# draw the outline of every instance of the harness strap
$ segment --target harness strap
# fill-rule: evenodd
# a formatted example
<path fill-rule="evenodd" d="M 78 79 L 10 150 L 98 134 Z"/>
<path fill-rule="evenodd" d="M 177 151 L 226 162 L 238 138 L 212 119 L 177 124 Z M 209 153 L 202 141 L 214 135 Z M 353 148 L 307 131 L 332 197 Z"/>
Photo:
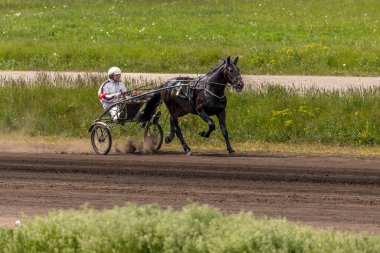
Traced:
<path fill-rule="evenodd" d="M 215 94 L 209 90 L 207 89 L 205 89 L 203 90 L 214 96 L 221 100 L 224 98 L 225 98 L 226 95 L 224 93 L 223 96 L 219 96 Z"/>
<path fill-rule="evenodd" d="M 226 83 L 228 84 L 214 82 L 210 82 L 206 80 L 204 83 L 204 85 L 209 84 L 213 84 L 223 86 L 231 86 L 233 85 Z M 198 80 L 189 80 L 191 81 L 190 83 L 192 82 L 193 83 L 195 82 L 194 86 L 192 87 L 197 88 L 198 83 L 200 82 L 200 78 L 196 79 Z M 186 79 L 181 80 L 183 79 L 180 79 L 176 80 L 172 80 L 177 82 L 181 82 L 190 81 Z M 202 89 L 204 88 L 200 88 L 198 89 Z"/>
<path fill-rule="evenodd" d="M 190 82 L 188 85 L 188 90 L 186 95 L 189 99 L 192 105 L 193 103 L 192 98 L 193 100 L 193 95 L 190 95 L 191 91 L 190 92 L 191 89 L 196 90 L 203 90 L 210 94 L 211 95 L 221 100 L 225 98 L 227 94 L 223 94 L 223 96 L 219 96 L 207 89 L 206 86 L 210 84 L 225 86 L 227 87 L 230 86 L 228 83 L 224 84 L 225 83 L 209 82 L 208 80 L 208 76 L 204 81 L 201 86 L 202 87 L 198 87 L 202 77 L 200 77 L 195 80 L 190 80 L 186 79 L 180 80 L 182 79 L 177 80 L 173 80 L 180 83 L 183 81 L 190 81 Z M 179 94 L 180 90 L 178 90 L 177 95 Z M 192 85 L 189 85 L 191 84 L 192 82 Z"/>

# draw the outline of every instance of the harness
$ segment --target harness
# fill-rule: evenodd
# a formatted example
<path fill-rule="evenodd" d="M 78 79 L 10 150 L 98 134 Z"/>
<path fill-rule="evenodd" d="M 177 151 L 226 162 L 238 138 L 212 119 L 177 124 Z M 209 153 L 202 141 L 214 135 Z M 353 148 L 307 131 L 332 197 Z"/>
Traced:
<path fill-rule="evenodd" d="M 204 77 L 201 77 L 196 80 L 191 81 L 188 85 L 179 87 L 177 92 L 177 96 L 188 99 L 192 104 L 194 102 L 193 101 L 195 90 L 203 90 L 207 93 L 219 99 L 219 100 L 223 100 L 226 96 L 226 93 L 221 96 L 219 96 L 214 93 L 205 87 L 210 84 L 225 86 L 227 87 L 232 85 L 214 82 L 208 82 L 206 79 L 204 83 L 200 83 L 200 80 Z M 188 82 L 190 80 L 177 80 L 175 81 L 180 82 L 177 84 L 181 84 L 181 82 L 187 81 Z"/>
<path fill-rule="evenodd" d="M 228 73 L 227 77 L 228 81 L 227 83 L 209 82 L 209 77 L 207 74 L 205 80 L 201 80 L 206 76 L 199 77 L 199 78 L 195 80 L 187 79 L 180 80 L 176 80 L 174 81 L 179 82 L 180 85 L 182 83 L 180 82 L 185 82 L 189 83 L 185 86 L 179 87 L 177 92 L 177 96 L 187 99 L 188 99 L 192 106 L 194 106 L 194 96 L 195 90 L 203 90 L 208 94 L 220 100 L 221 101 L 225 99 L 226 98 L 226 94 L 225 93 L 221 96 L 218 95 L 211 91 L 207 88 L 207 85 L 218 85 L 227 87 L 229 86 L 233 87 L 233 83 L 237 83 L 236 82 L 237 77 L 233 77 Z M 215 71 L 220 69 L 223 65 L 222 65 L 217 68 L 210 72 L 212 73 Z"/>

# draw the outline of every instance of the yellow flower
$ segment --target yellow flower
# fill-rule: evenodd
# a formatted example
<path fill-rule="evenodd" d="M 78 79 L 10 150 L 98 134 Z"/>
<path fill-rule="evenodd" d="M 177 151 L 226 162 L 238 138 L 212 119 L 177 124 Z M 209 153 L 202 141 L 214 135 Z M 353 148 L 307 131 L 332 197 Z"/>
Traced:
<path fill-rule="evenodd" d="M 307 48 L 319 48 L 325 50 L 329 48 L 325 45 L 321 43 L 317 44 L 315 43 L 312 43 L 308 44 L 304 47 Z"/>
<path fill-rule="evenodd" d="M 293 120 L 285 120 L 284 125 L 286 127 L 291 126 L 293 124 Z"/>
<path fill-rule="evenodd" d="M 314 116 L 314 114 L 312 112 L 308 111 L 308 110 L 307 106 L 303 105 L 299 107 L 298 111 L 304 114 L 308 114 L 310 116 Z"/>
<path fill-rule="evenodd" d="M 272 65 L 275 65 L 276 64 L 276 60 L 272 59 L 272 61 L 271 59 L 269 63 Z"/>
<path fill-rule="evenodd" d="M 308 44 L 304 47 L 309 48 L 314 48 L 315 46 L 315 44 L 313 43 L 309 44 Z"/>
<path fill-rule="evenodd" d="M 272 111 L 272 116 L 284 116 L 288 115 L 289 109 L 283 109 L 285 110 L 277 111 Z"/>
<path fill-rule="evenodd" d="M 307 106 L 303 105 L 301 106 L 300 106 L 298 111 L 302 113 L 307 113 L 308 111 L 307 110 Z"/>

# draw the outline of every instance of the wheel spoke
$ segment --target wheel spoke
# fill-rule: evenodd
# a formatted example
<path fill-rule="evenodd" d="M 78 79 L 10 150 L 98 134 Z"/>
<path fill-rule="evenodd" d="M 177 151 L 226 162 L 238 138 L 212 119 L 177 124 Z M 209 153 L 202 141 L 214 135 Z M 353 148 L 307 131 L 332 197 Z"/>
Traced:
<path fill-rule="evenodd" d="M 97 132 L 98 128 L 97 128 L 96 127 L 95 132 L 96 136 L 99 142 L 99 138 L 98 131 Z"/>
<path fill-rule="evenodd" d="M 100 141 L 103 142 L 104 142 L 105 137 L 104 136 L 104 129 L 101 128 L 100 131 L 101 129 L 101 137 Z"/>

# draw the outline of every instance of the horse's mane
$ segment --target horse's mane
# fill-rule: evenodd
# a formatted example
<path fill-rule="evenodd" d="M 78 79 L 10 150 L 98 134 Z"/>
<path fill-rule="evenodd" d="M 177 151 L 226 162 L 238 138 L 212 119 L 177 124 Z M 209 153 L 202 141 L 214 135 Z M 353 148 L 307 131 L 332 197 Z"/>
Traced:
<path fill-rule="evenodd" d="M 218 70 L 221 66 L 225 64 L 225 60 L 223 59 L 222 59 L 219 64 L 219 65 L 210 70 L 206 75 L 209 75 L 213 73 Z"/>

